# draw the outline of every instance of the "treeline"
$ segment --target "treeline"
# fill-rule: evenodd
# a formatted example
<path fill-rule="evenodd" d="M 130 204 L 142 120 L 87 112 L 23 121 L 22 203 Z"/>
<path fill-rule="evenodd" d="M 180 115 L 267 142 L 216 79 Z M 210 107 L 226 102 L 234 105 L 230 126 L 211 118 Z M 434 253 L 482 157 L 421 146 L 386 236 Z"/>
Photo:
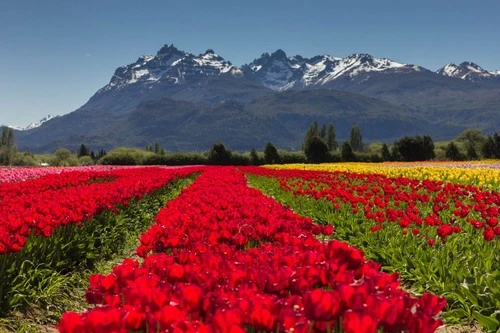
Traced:
<path fill-rule="evenodd" d="M 314 163 L 344 161 L 374 162 L 385 161 L 424 161 L 433 159 L 458 161 L 463 160 L 474 160 L 495 158 L 500 160 L 500 135 L 496 133 L 486 137 L 479 129 L 468 129 L 459 134 L 456 138 L 445 145 L 440 144 L 437 148 L 431 136 L 407 136 L 395 141 L 390 148 L 385 142 L 380 147 L 380 151 L 375 152 L 368 146 L 363 143 L 360 127 L 356 125 L 351 128 L 348 139 L 342 143 L 335 142 L 335 130 L 333 124 L 328 124 L 328 135 L 326 135 L 325 124 L 318 131 L 318 125 L 315 121 L 309 128 L 304 138 L 303 147 L 307 162 Z M 337 146 L 340 150 L 340 154 L 335 150 Z"/>
<path fill-rule="evenodd" d="M 351 128 L 348 139 L 341 143 L 336 141 L 335 129 L 332 123 L 328 125 L 328 136 L 325 129 L 327 125 L 323 125 L 318 131 L 318 125 L 315 121 L 306 132 L 303 143 L 303 148 L 307 162 L 314 163 L 343 161 L 346 162 L 371 162 L 394 161 L 416 161 L 429 160 L 435 157 L 433 140 L 428 136 L 417 136 L 413 137 L 407 136 L 395 142 L 390 150 L 387 144 L 382 144 L 379 152 L 374 152 L 365 145 L 363 142 L 360 126 L 356 125 Z"/>
<path fill-rule="evenodd" d="M 199 153 L 195 152 L 189 153 L 168 153 L 164 151 L 161 153 L 156 153 L 145 150 L 129 148 L 121 148 L 115 149 L 107 153 L 104 157 L 100 159 L 99 163 L 106 165 L 169 165 L 173 166 L 184 165 L 257 165 L 283 163 L 305 163 L 306 159 L 303 153 L 299 152 L 290 152 L 279 150 L 270 142 L 265 146 L 263 151 L 258 151 L 254 148 L 249 152 L 234 152 L 227 146 L 223 143 L 214 143 L 208 151 Z"/>
<path fill-rule="evenodd" d="M 493 158 L 500 159 L 500 135 L 496 133 L 489 136 L 484 136 L 480 130 L 472 129 L 463 131 L 453 141 L 435 144 L 430 136 L 407 136 L 395 141 L 390 147 L 385 143 L 364 144 L 360 126 L 353 126 L 346 141 L 338 141 L 333 123 L 319 125 L 314 121 L 305 133 L 301 151 L 293 152 L 278 149 L 273 143 L 269 142 L 259 151 L 255 148 L 248 152 L 234 152 L 222 142 L 214 143 L 207 152 L 177 153 L 168 152 L 157 142 L 147 145 L 144 149 L 132 148 L 119 148 L 106 152 L 103 148 L 95 152 L 82 143 L 74 151 L 64 148 L 58 149 L 55 154 L 35 155 L 29 152 L 17 152 L 13 129 L 3 127 L 0 143 L 0 164 L 5 165 L 39 165 L 68 166 L 102 164 L 107 165 L 252 165 L 298 163 L 411 161 L 438 160 L 473 160 Z"/>

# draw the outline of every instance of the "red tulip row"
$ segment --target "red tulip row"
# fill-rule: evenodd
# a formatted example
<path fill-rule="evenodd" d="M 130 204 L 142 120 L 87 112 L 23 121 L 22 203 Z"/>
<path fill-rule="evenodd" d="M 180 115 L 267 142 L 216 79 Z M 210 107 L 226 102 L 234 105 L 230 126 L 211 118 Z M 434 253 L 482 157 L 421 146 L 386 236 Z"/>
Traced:
<path fill-rule="evenodd" d="M 249 167 L 244 170 L 251 173 L 279 179 L 280 185 L 283 190 L 290 191 L 297 195 L 308 195 L 317 199 L 324 198 L 330 201 L 336 209 L 340 209 L 342 205 L 346 204 L 350 205 L 354 213 L 363 212 L 365 217 L 375 223 L 371 230 L 375 232 L 383 228 L 384 222 L 398 223 L 406 234 L 410 228 L 414 235 L 419 235 L 419 228 L 423 225 L 435 227 L 437 234 L 443 242 L 452 234 L 461 232 L 464 225 L 469 224 L 475 229 L 481 230 L 485 240 L 491 241 L 496 237 L 500 237 L 500 192 L 494 191 L 484 191 L 477 187 L 470 185 L 444 183 L 440 181 L 420 180 L 404 178 L 390 178 L 382 175 L 372 174 L 362 174 L 339 172 L 326 172 L 295 170 L 275 170 Z M 434 239 L 428 239 L 428 245 L 434 245 Z"/>
<path fill-rule="evenodd" d="M 57 227 L 73 223 L 79 224 L 104 210 L 114 209 L 118 205 L 126 205 L 131 198 L 139 198 L 146 194 L 158 189 L 177 177 L 182 177 L 194 172 L 195 169 L 138 168 L 134 169 L 129 168 L 98 172 L 70 172 L 54 175 L 50 175 L 20 183 L 4 184 L 0 186 L 0 254 L 20 251 L 30 235 L 42 235 L 46 237 L 50 236 Z"/>
<path fill-rule="evenodd" d="M 87 171 L 81 172 L 68 172 L 48 174 L 40 178 L 35 178 L 21 182 L 4 183 L 0 185 L 0 202 L 5 203 L 23 196 L 29 196 L 50 190 L 54 191 L 70 187 L 74 187 L 82 185 L 90 185 L 91 183 L 104 182 L 109 182 L 113 180 L 111 175 L 106 172 Z"/>
<path fill-rule="evenodd" d="M 19 182 L 37 178 L 51 174 L 59 174 L 64 172 L 99 171 L 107 171 L 124 168 L 123 166 L 110 166 L 97 165 L 93 166 L 65 167 L 0 167 L 0 184 L 4 183 L 8 183 Z"/>
<path fill-rule="evenodd" d="M 275 201 L 248 187 L 242 173 L 231 167 L 206 169 L 191 186 L 159 212 L 155 224 L 141 236 L 137 253 L 145 259 L 143 263 L 130 259 L 115 267 L 110 275 L 92 275 L 86 296 L 87 302 L 97 306 L 82 313 L 67 312 L 62 317 L 58 327 L 61 332 L 241 332 L 248 330 L 258 331 L 317 332 L 375 332 L 379 327 L 386 331 L 433 332 L 442 322 L 434 317 L 444 308 L 446 300 L 428 293 L 417 299 L 401 289 L 397 274 L 381 273 L 379 264 L 365 259 L 362 251 L 338 241 L 320 241 L 317 236 L 324 238 L 333 232 L 333 227 L 314 225 L 310 219 L 298 216 Z"/>

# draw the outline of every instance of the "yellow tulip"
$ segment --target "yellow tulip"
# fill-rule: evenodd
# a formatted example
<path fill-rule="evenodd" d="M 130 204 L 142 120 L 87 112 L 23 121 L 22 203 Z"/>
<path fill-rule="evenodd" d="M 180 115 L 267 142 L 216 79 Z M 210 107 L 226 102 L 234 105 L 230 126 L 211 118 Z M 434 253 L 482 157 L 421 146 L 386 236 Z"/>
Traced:
<path fill-rule="evenodd" d="M 416 162 L 412 163 L 402 162 L 370 163 L 356 163 L 352 162 L 346 163 L 304 164 L 266 165 L 265 167 L 276 169 L 293 169 L 323 171 L 333 172 L 334 171 L 358 173 L 366 173 L 381 174 L 391 177 L 402 177 L 418 179 L 426 179 L 456 183 L 469 184 L 481 187 L 487 190 L 500 190 L 500 160 L 490 160 L 486 161 L 450 162 Z"/>

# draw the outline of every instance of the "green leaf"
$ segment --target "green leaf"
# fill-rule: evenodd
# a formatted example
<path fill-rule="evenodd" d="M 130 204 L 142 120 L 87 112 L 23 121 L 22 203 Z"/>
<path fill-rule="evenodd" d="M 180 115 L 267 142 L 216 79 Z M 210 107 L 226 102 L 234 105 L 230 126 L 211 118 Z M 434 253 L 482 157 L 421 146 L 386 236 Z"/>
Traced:
<path fill-rule="evenodd" d="M 473 314 L 474 318 L 478 321 L 481 326 L 491 331 L 496 331 L 499 327 L 500 329 L 500 322 L 496 319 L 492 317 L 483 315 L 476 311 L 474 311 Z"/>
<path fill-rule="evenodd" d="M 469 289 L 463 286 L 461 286 L 461 289 L 464 293 L 466 297 L 473 305 L 477 307 L 478 305 L 478 301 L 477 296 L 472 293 Z"/>

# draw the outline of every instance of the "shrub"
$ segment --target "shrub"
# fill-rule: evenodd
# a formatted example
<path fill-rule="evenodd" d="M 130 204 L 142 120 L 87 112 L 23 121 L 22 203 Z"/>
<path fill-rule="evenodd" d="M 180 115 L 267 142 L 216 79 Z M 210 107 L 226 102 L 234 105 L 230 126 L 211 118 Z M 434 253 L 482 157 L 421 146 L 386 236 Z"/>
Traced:
<path fill-rule="evenodd" d="M 142 165 L 147 159 L 151 157 L 154 153 L 134 148 L 117 148 L 109 152 L 99 160 L 100 164 L 107 165 Z"/>
<path fill-rule="evenodd" d="M 406 136 L 401 139 L 395 142 L 393 147 L 403 161 L 421 161 L 433 159 L 435 157 L 433 140 L 428 136 L 424 136 L 422 137 L 418 136 L 414 137 Z"/>
<path fill-rule="evenodd" d="M 279 152 L 281 160 L 281 163 L 285 164 L 294 163 L 305 163 L 307 162 L 305 154 L 301 151 L 295 152 L 290 152 L 282 150 L 279 151 Z"/>

